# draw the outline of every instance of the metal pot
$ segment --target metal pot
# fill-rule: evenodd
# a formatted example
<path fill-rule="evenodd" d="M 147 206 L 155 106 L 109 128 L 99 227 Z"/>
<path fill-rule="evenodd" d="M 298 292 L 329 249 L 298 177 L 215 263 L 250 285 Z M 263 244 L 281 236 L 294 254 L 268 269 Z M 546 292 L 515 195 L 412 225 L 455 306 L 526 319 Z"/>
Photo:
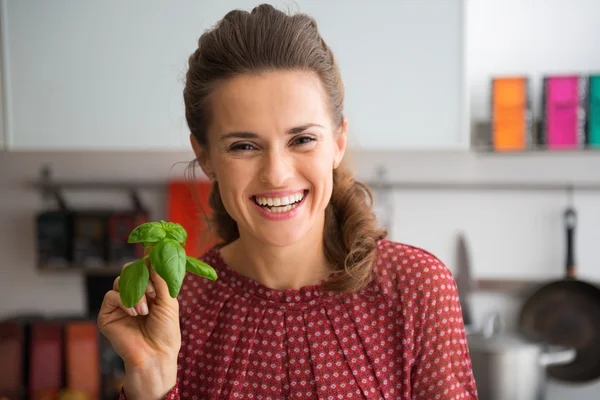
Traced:
<path fill-rule="evenodd" d="M 473 366 L 473 371 L 480 399 L 485 400 L 544 400 L 546 396 L 546 367 L 552 365 L 566 364 L 574 360 L 577 352 L 573 349 L 544 345 L 528 341 L 519 336 L 503 332 L 503 322 L 498 313 L 495 313 L 484 321 L 481 331 L 468 335 L 468 344 Z"/>

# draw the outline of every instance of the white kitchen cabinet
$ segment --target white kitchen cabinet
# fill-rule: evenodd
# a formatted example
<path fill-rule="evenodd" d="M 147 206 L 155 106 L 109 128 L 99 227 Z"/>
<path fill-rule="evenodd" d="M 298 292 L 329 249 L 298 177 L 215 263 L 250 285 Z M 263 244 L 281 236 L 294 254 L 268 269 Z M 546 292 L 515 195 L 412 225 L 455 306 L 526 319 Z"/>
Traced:
<path fill-rule="evenodd" d="M 251 0 L 187 1 L 167 2 L 155 0 L 78 2 L 69 0 L 40 1 L 28 0 L 10 1 L 2 0 L 3 66 L 7 80 L 5 96 L 8 106 L 7 144 L 10 150 L 189 150 L 188 132 L 184 114 L 182 94 L 188 56 L 195 50 L 198 37 L 231 8 L 250 9 L 259 3 Z M 409 149 L 453 149 L 466 147 L 465 98 L 462 65 L 462 0 L 299 0 L 295 1 L 270 1 L 281 8 L 307 12 L 316 18 L 325 39 L 332 47 L 340 65 L 346 89 L 346 111 L 350 124 L 350 142 L 353 147 L 372 150 Z"/>

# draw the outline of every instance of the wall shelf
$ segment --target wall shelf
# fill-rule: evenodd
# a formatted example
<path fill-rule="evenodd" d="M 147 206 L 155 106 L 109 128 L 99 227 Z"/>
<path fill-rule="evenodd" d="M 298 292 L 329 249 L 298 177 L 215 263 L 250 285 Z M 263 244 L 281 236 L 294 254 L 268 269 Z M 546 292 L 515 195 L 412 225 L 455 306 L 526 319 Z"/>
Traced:
<path fill-rule="evenodd" d="M 554 183 L 550 182 L 546 183 L 536 182 L 461 182 L 439 181 L 392 181 L 388 182 L 376 181 L 369 181 L 365 184 L 374 189 L 381 190 L 454 190 L 477 191 L 600 191 L 600 182 L 576 182 Z"/>
<path fill-rule="evenodd" d="M 123 266 L 115 265 L 110 265 L 95 267 L 80 266 L 76 265 L 54 266 L 38 265 L 38 272 L 43 273 L 56 274 L 60 274 L 64 273 L 69 274 L 82 274 L 92 276 L 116 276 L 120 275 Z"/>
<path fill-rule="evenodd" d="M 428 190 L 465 191 L 541 191 L 566 192 L 569 196 L 575 191 L 587 191 L 600 192 L 600 181 L 579 182 L 571 181 L 555 182 L 511 181 L 499 181 L 497 182 L 489 181 L 412 181 L 408 180 L 404 181 L 391 180 L 387 179 L 389 175 L 385 167 L 379 167 L 376 172 L 377 178 L 363 182 L 373 190 L 381 191 L 398 190 Z"/>
<path fill-rule="evenodd" d="M 547 281 L 539 280 L 517 280 L 503 279 L 488 278 L 484 279 L 475 280 L 473 291 L 495 292 L 520 297 L 530 294 L 538 287 L 544 284 Z M 119 276 L 122 270 L 122 266 L 116 265 L 108 265 L 96 267 L 90 267 L 74 265 L 56 266 L 47 266 L 41 265 L 38 270 L 40 273 L 59 274 L 80 274 L 90 276 Z"/>
<path fill-rule="evenodd" d="M 512 182 L 456 181 L 402 181 L 386 180 L 386 170 L 380 169 L 378 173 L 378 178 L 371 180 L 363 180 L 372 190 L 455 190 L 475 191 L 600 191 L 600 181 L 588 182 L 576 182 L 572 181 L 558 182 L 522 182 L 516 181 Z M 108 180 L 78 181 L 74 180 L 52 180 L 50 168 L 46 166 L 41 169 L 39 180 L 30 183 L 30 186 L 39 190 L 45 195 L 56 195 L 64 190 L 97 190 L 101 191 L 108 190 L 128 190 L 132 192 L 142 189 L 161 189 L 166 187 L 167 181 L 140 180 L 142 181 Z"/>
<path fill-rule="evenodd" d="M 472 292 L 487 292 L 498 293 L 523 298 L 529 296 L 538 288 L 553 279 L 539 280 L 529 280 L 484 278 L 486 279 L 481 279 L 475 280 Z M 57 267 L 48 267 L 40 266 L 39 273 L 59 274 L 63 273 L 70 274 L 80 274 L 88 276 L 119 276 L 123 266 L 113 265 L 108 265 L 101 267 L 85 267 L 79 266 Z M 600 282 L 593 282 L 591 283 L 600 285 Z M 557 276 L 556 280 L 562 279 Z"/>

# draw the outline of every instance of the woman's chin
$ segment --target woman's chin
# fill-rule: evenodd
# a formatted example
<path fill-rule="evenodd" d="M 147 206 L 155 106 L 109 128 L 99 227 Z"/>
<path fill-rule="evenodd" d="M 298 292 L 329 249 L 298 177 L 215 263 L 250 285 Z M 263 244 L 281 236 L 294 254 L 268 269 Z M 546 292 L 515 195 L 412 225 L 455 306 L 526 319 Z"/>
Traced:
<path fill-rule="evenodd" d="M 267 232 L 263 231 L 258 233 L 257 236 L 259 240 L 267 245 L 275 247 L 285 247 L 293 245 L 299 242 L 303 237 L 303 231 L 299 230 L 300 229 L 282 230 L 281 229 L 276 231 L 269 231 Z"/>

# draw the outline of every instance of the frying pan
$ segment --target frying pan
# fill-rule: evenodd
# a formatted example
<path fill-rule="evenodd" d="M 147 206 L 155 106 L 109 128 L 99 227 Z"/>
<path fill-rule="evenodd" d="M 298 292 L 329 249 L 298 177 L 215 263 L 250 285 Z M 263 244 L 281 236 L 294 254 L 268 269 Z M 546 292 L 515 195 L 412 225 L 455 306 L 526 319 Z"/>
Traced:
<path fill-rule="evenodd" d="M 533 341 L 544 342 L 551 345 L 561 345 L 575 349 L 577 354 L 574 360 L 568 364 L 552 366 L 547 368 L 548 375 L 560 381 L 579 383 L 589 382 L 600 377 L 600 289 L 593 285 L 577 278 L 573 245 L 577 219 L 575 208 L 569 207 L 564 211 L 567 244 L 566 265 L 566 274 L 563 279 L 546 284 L 536 290 L 523 304 L 519 318 L 520 329 L 523 335 Z"/>

